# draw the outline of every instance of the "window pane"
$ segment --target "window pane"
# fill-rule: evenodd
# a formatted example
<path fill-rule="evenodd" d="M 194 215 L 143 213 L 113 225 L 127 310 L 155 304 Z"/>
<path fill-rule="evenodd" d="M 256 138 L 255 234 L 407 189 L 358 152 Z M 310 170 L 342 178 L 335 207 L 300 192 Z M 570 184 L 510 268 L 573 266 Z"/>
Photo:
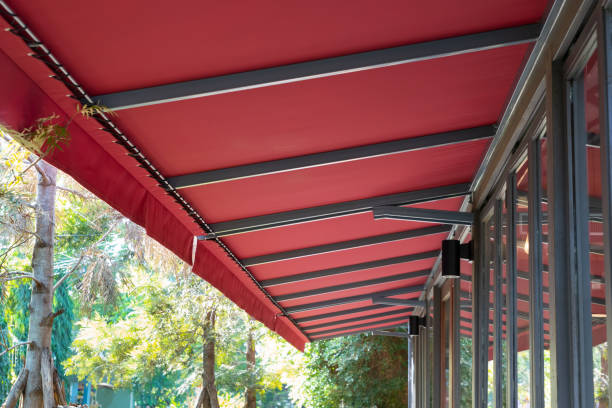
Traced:
<path fill-rule="evenodd" d="M 591 307 L 591 312 L 593 344 L 593 363 L 594 401 L 596 407 L 608 406 L 607 334 L 606 336 L 605 283 L 603 246 L 603 221 L 601 200 L 602 196 L 600 152 L 599 90 L 599 81 L 597 53 L 594 53 L 589 59 L 578 80 L 578 88 L 580 92 L 578 104 L 580 110 L 577 122 L 581 127 L 579 136 L 586 145 L 587 196 L 583 198 L 589 205 L 588 232 L 589 254 L 589 270 L 583 273 L 590 275 L 592 300 Z"/>

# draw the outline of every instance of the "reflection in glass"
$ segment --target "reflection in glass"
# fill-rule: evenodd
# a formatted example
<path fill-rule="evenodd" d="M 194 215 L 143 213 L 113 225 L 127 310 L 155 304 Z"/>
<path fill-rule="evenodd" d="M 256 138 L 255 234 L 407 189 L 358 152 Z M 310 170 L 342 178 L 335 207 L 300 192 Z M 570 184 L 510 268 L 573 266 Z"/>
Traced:
<path fill-rule="evenodd" d="M 608 362 L 606 325 L 604 260 L 603 251 L 603 221 L 601 200 L 602 196 L 599 105 L 599 81 L 597 53 L 594 53 L 589 59 L 585 67 L 576 81 L 576 86 L 580 98 L 577 102 L 576 120 L 578 136 L 586 146 L 586 156 L 587 196 L 583 199 L 588 203 L 589 211 L 588 224 L 589 270 L 583 272 L 590 275 L 592 300 L 591 304 L 593 348 L 593 364 L 594 402 L 596 407 L 608 406 Z"/>

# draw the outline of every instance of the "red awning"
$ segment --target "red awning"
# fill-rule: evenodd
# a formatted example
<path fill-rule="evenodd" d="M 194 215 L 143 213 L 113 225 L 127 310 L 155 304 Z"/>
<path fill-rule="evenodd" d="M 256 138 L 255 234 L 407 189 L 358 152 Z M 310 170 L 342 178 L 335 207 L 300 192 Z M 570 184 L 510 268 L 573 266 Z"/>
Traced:
<path fill-rule="evenodd" d="M 0 39 L 0 120 L 17 129 L 29 125 L 33 119 L 53 113 L 72 117 L 76 98 L 87 103 L 87 96 L 117 110 L 104 131 L 99 121 L 76 118 L 71 128 L 72 142 L 49 160 L 133 221 L 145 227 L 148 233 L 191 265 L 194 236 L 209 236 L 198 242 L 193 270 L 257 319 L 301 349 L 306 341 L 406 323 L 413 307 L 372 304 L 373 295 L 418 300 L 435 263 L 442 240 L 449 236 L 450 225 L 373 218 L 372 209 L 383 204 L 458 212 L 486 149 L 539 28 L 547 2 L 542 0 L 413 3 L 396 1 L 233 4 L 191 0 L 161 7 L 113 0 L 101 3 L 18 1 L 1 2 Z"/>

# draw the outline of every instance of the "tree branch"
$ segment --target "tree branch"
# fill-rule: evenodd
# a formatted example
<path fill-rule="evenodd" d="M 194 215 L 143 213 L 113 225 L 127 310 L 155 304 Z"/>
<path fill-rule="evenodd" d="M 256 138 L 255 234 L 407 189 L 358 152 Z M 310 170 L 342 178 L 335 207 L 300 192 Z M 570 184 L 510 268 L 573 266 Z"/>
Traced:
<path fill-rule="evenodd" d="M 87 251 L 84 251 L 80 256 L 78 260 L 74 266 L 72 267 L 70 271 L 69 271 L 56 282 L 53 287 L 53 292 L 74 272 L 78 267 L 81 263 L 84 258 Z"/>
<path fill-rule="evenodd" d="M 73 189 L 68 188 L 63 186 L 57 185 L 56 187 L 57 189 L 71 194 L 79 197 L 85 200 L 93 199 L 95 197 L 88 196 L 80 192 Z"/>
<path fill-rule="evenodd" d="M 32 342 L 30 341 L 26 341 L 28 342 L 23 342 L 16 344 L 0 353 L 0 357 L 12 350 L 22 346 L 31 344 Z"/>
<path fill-rule="evenodd" d="M 82 252 L 77 262 L 70 271 L 69 271 L 61 278 L 56 282 L 53 288 L 54 292 L 68 277 L 74 273 L 83 260 L 87 253 L 94 247 L 104 240 L 121 220 L 119 217 L 109 228 L 91 247 L 86 250 Z"/>
<path fill-rule="evenodd" d="M 0 281 L 5 282 L 6 282 L 19 279 L 30 279 L 34 280 L 37 284 L 42 285 L 42 282 L 35 277 L 32 273 L 22 272 L 15 272 L 13 273 L 9 273 L 1 275 L 0 276 Z"/>

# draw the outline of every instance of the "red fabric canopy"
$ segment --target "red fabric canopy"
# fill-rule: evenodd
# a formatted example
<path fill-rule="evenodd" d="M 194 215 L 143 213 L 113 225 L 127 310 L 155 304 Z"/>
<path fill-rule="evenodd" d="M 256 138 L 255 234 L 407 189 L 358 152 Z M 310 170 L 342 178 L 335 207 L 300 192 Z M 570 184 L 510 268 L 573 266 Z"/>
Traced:
<path fill-rule="evenodd" d="M 542 0 L 453 2 L 416 4 L 396 1 L 336 3 L 325 2 L 229 4 L 196 0 L 158 7 L 114 0 L 98 4 L 35 1 L 7 2 L 90 96 L 282 65 L 529 24 L 540 21 L 547 3 Z M 165 177 L 256 163 L 494 124 L 499 118 L 531 45 L 516 44 L 485 50 L 307 80 L 118 111 L 111 120 Z M 432 269 L 436 256 L 267 287 L 261 281 L 367 262 L 439 250 L 446 232 L 354 247 L 241 268 L 237 260 L 423 228 L 433 224 L 392 220 L 374 220 L 370 211 L 361 212 L 233 235 L 198 243 L 193 270 L 254 317 L 302 350 L 304 343 L 317 338 L 406 322 L 409 311 L 391 315 L 399 306 L 372 307 L 372 299 L 364 298 L 305 311 L 291 312 L 292 307 L 422 285 L 428 276 L 393 279 L 405 273 Z M 209 224 L 386 195 L 471 182 L 489 143 L 489 138 L 180 189 L 180 193 Z M 193 238 L 206 232 L 148 174 L 96 121 L 77 117 L 71 126 L 72 142 L 48 160 L 145 229 L 150 235 L 191 265 Z M 35 119 L 55 112 L 66 118 L 74 115 L 75 102 L 64 83 L 51 78 L 50 66 L 28 55 L 32 50 L 18 37 L 3 29 L 0 33 L 0 121 L 20 130 Z M 420 208 L 458 211 L 464 198 L 456 197 L 414 205 Z M 417 299 L 420 291 L 395 297 Z M 9 18 L 0 21 L 1 29 L 11 28 Z M 390 278 L 383 282 L 363 283 L 379 278 Z M 324 291 L 316 294 L 300 294 L 312 290 Z M 294 299 L 277 300 L 299 293 Z"/>

